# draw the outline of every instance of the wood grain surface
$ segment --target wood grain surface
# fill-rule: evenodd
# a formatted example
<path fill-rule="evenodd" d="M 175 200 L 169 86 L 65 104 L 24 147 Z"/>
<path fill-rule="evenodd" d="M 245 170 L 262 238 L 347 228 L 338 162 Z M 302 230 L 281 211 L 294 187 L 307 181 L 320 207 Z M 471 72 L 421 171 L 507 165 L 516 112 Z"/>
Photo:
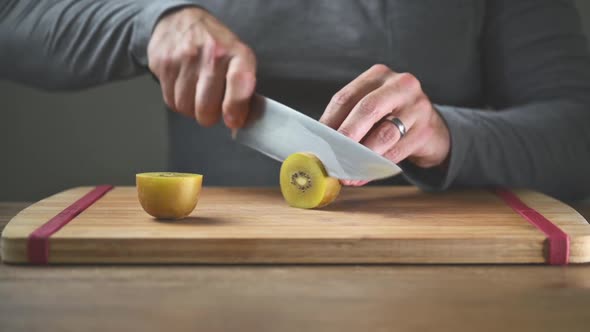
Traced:
<path fill-rule="evenodd" d="M 587 331 L 590 324 L 590 264 L 556 267 L 537 265 L 418 265 L 345 265 L 311 266 L 299 265 L 275 266 L 271 265 L 127 266 L 108 266 L 100 265 L 40 267 L 30 266 L 0 265 L 0 331 L 139 331 L 146 332 L 167 330 L 180 331 L 342 331 L 499 331 L 512 332 Z M 19 211 L 29 205 L 25 203 L 0 203 L 0 229 Z M 574 205 L 587 219 L 590 215 L 590 202 Z"/>
<path fill-rule="evenodd" d="M 337 202 L 323 210 L 304 210 L 291 208 L 286 205 L 277 189 L 227 188 L 204 188 L 197 210 L 188 218 L 178 221 L 158 221 L 147 215 L 140 207 L 133 187 L 119 187 L 112 191 L 50 238 L 50 263 L 542 263 L 547 258 L 545 236 L 489 191 L 465 191 L 440 194 L 429 194 L 410 187 L 370 187 L 345 190 Z M 75 188 L 40 201 L 20 213 L 5 229 L 1 238 L 4 261 L 18 263 L 27 261 L 26 248 L 27 237 L 32 231 L 89 191 L 92 188 Z M 590 261 L 590 227 L 583 217 L 569 206 L 546 196 L 528 191 L 516 191 L 523 201 L 537 210 L 569 234 L 571 243 L 570 262 Z"/>

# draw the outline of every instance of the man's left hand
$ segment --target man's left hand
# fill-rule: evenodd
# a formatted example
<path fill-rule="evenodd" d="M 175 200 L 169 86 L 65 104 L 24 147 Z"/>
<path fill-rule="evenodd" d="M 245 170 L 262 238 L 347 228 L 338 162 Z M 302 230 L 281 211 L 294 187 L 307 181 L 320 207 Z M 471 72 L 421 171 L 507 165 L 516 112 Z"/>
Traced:
<path fill-rule="evenodd" d="M 408 73 L 396 73 L 384 65 L 374 65 L 334 95 L 322 116 L 320 121 L 394 162 L 398 163 L 407 158 L 411 162 L 423 169 L 442 165 L 448 157 L 450 149 L 450 137 L 448 128 L 422 89 L 420 83 L 416 77 Z M 402 138 L 399 129 L 390 120 L 397 117 L 403 124 L 407 132 Z M 361 185 L 367 183 L 360 181 L 342 181 L 346 185 Z"/>

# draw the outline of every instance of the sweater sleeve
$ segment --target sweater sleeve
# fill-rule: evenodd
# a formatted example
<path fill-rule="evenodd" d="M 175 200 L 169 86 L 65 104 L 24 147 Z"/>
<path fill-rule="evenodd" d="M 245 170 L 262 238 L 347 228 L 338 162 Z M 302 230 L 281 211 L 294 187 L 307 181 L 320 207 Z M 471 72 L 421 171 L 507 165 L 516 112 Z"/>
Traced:
<path fill-rule="evenodd" d="M 85 88 L 111 81 L 129 78 L 147 72 L 147 46 L 152 32 L 159 18 L 168 11 L 185 6 L 196 5 L 190 0 L 162 0 L 158 1 L 136 0 L 2 0 L 0 5 L 0 78 L 50 90 Z"/>
<path fill-rule="evenodd" d="M 563 199 L 576 199 L 590 196 L 590 59 L 576 9 L 572 1 L 540 0 L 487 0 L 486 17 L 481 40 L 487 109 L 474 109 L 442 105 L 434 105 L 449 127 L 451 138 L 451 153 L 447 170 L 421 169 L 407 162 L 403 164 L 407 179 L 426 190 L 441 190 L 451 187 L 476 187 L 495 186 L 529 188 Z"/>

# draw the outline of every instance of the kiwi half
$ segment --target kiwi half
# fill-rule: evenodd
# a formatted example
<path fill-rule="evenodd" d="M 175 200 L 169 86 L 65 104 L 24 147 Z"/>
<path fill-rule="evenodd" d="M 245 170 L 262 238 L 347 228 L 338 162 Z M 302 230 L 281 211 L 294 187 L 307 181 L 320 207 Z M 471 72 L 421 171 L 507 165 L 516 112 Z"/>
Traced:
<path fill-rule="evenodd" d="M 199 174 L 160 172 L 152 172 L 136 174 L 136 183 L 139 201 L 143 209 L 149 214 L 159 219 L 180 219 L 186 217 L 195 209 L 201 192 L 203 176 Z"/>
<path fill-rule="evenodd" d="M 340 192 L 341 186 L 339 180 L 328 175 L 323 164 L 315 155 L 308 153 L 295 153 L 286 158 L 281 166 L 280 175 L 280 185 L 282 194 L 287 203 L 291 206 L 298 208 L 310 209 L 323 207 L 329 204 L 335 200 Z"/>

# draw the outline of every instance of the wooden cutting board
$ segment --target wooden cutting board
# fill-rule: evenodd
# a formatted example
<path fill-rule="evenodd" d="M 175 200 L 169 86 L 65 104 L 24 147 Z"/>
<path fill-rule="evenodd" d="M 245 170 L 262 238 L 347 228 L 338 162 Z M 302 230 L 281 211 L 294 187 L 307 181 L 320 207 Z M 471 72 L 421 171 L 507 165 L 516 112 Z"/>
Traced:
<path fill-rule="evenodd" d="M 196 210 L 187 219 L 176 221 L 158 221 L 146 214 L 139 205 L 134 187 L 115 187 L 50 237 L 48 241 L 48 263 L 546 263 L 551 252 L 547 236 L 492 191 L 463 191 L 438 194 L 424 193 L 413 187 L 379 187 L 345 188 L 336 202 L 322 210 L 304 210 L 287 207 L 278 188 L 204 188 Z M 94 188 L 82 187 L 63 192 L 33 204 L 14 217 L 3 231 L 1 241 L 3 261 L 10 263 L 29 263 L 28 240 L 32 232 Z M 569 263 L 590 262 L 590 226 L 584 218 L 569 206 L 541 194 L 529 191 L 513 191 L 523 203 L 535 210 L 565 233 L 569 242 Z"/>

